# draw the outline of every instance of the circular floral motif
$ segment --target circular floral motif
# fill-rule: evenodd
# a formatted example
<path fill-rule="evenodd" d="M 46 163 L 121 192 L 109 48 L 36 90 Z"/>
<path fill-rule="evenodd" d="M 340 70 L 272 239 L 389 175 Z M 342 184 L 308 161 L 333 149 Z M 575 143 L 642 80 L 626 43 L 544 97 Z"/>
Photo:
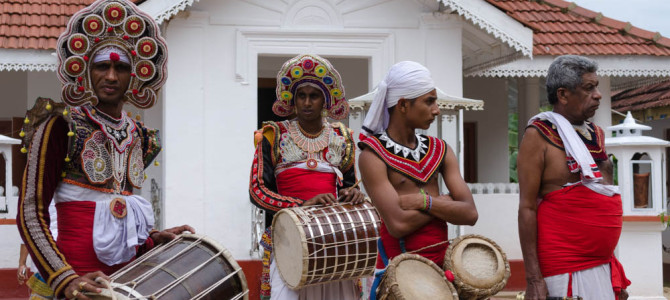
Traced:
<path fill-rule="evenodd" d="M 73 56 L 69 58 L 68 58 L 63 65 L 64 70 L 67 75 L 74 77 L 76 77 L 84 73 L 84 72 L 86 68 L 86 63 L 81 57 L 77 56 Z"/>
<path fill-rule="evenodd" d="M 296 79 L 302 77 L 303 73 L 303 69 L 301 67 L 297 66 L 291 69 L 291 76 Z"/>
<path fill-rule="evenodd" d="M 144 59 L 151 59 L 157 54 L 158 48 L 154 39 L 147 37 L 146 37 L 139 40 L 136 45 L 136 52 L 139 56 L 140 57 Z"/>
<path fill-rule="evenodd" d="M 93 160 L 93 167 L 96 172 L 102 172 L 104 171 L 106 167 L 105 162 L 102 158 L 98 157 L 95 157 Z"/>
<path fill-rule="evenodd" d="M 319 76 L 317 77 L 322 77 L 326 75 L 327 71 L 328 71 L 327 68 L 321 65 L 320 65 L 315 68 L 315 75 Z"/>
<path fill-rule="evenodd" d="M 314 169 L 318 166 L 318 162 L 314 159 L 311 158 L 307 160 L 306 165 L 309 169 Z"/>
<path fill-rule="evenodd" d="M 287 91 L 282 91 L 280 95 L 281 95 L 281 99 L 287 103 L 291 100 L 293 96 L 291 92 Z"/>
<path fill-rule="evenodd" d="M 303 61 L 302 65 L 305 70 L 311 70 L 313 68 L 314 64 L 312 60 L 308 59 L 307 59 Z"/>
<path fill-rule="evenodd" d="M 330 85 L 333 83 L 333 78 L 329 76 L 324 76 L 323 79 L 322 79 L 325 84 Z"/>
<path fill-rule="evenodd" d="M 135 71 L 134 73 L 136 74 L 137 78 L 143 81 L 147 81 L 153 78 L 155 74 L 155 67 L 153 63 L 151 61 L 143 60 L 138 63 L 135 67 Z"/>
<path fill-rule="evenodd" d="M 100 16 L 96 15 L 89 15 L 84 19 L 83 24 L 83 28 L 87 35 L 92 36 L 98 36 L 104 32 L 104 22 Z"/>
<path fill-rule="evenodd" d="M 287 86 L 291 84 L 292 81 L 291 80 L 289 77 L 283 77 L 282 76 L 281 81 L 283 85 L 287 85 Z"/>
<path fill-rule="evenodd" d="M 118 3 L 110 3 L 104 8 L 103 13 L 106 22 L 114 26 L 121 24 L 126 17 L 126 12 L 125 7 Z"/>
<path fill-rule="evenodd" d="M 133 37 L 137 37 L 141 35 L 144 31 L 146 26 L 145 25 L 144 21 L 141 17 L 137 16 L 130 16 L 132 17 L 128 17 L 125 21 L 124 29 L 128 36 Z"/>
<path fill-rule="evenodd" d="M 82 34 L 72 34 L 68 40 L 68 48 L 73 54 L 77 55 L 81 55 L 87 52 L 89 48 L 89 42 L 86 36 Z"/>
<path fill-rule="evenodd" d="M 340 98 L 342 94 L 341 90 L 340 90 L 336 88 L 335 88 L 330 91 L 332 96 L 335 98 Z"/>

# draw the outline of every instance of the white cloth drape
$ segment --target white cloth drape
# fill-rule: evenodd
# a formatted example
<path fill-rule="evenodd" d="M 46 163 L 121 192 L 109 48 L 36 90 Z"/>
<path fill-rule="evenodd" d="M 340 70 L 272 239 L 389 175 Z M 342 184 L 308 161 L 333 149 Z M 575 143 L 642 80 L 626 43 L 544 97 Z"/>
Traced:
<path fill-rule="evenodd" d="M 136 253 L 136 246 L 142 245 L 149 236 L 149 231 L 154 227 L 154 217 L 151 203 L 142 197 L 134 195 L 126 196 L 110 194 L 92 190 L 66 183 L 60 183 L 53 198 L 58 203 L 62 202 L 83 201 L 92 201 L 96 202 L 93 233 L 93 245 L 97 256 L 100 261 L 110 266 L 126 262 L 132 259 Z M 126 202 L 127 215 L 121 219 L 117 218 L 111 214 L 110 203 L 116 198 L 123 198 Z"/>

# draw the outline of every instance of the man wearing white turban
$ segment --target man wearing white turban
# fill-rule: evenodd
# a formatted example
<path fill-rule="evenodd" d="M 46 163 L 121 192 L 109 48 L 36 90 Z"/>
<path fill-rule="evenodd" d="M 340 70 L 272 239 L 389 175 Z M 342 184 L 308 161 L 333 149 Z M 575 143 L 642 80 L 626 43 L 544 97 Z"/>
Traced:
<path fill-rule="evenodd" d="M 376 298 L 375 290 L 390 259 L 405 252 L 413 252 L 429 259 L 441 267 L 448 244 L 447 222 L 459 225 L 474 225 L 478 218 L 472 195 L 460 174 L 458 162 L 453 151 L 442 139 L 415 133 L 416 128 L 428 129 L 439 112 L 435 87 L 429 71 L 423 66 L 415 62 L 406 61 L 395 64 L 378 87 L 371 107 L 362 126 L 368 136 L 358 144 L 362 151 L 359 160 L 359 167 L 365 188 L 382 218 L 380 233 L 376 278 L 372 288 L 371 300 Z M 437 174 L 441 174 L 450 194 L 440 196 Z"/>

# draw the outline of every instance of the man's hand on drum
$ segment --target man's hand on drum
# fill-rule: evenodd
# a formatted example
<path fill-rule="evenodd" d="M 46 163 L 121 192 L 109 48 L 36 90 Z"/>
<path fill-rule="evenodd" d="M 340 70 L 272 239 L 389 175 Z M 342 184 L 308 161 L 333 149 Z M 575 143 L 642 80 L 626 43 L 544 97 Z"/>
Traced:
<path fill-rule="evenodd" d="M 89 273 L 72 280 L 64 290 L 64 296 L 68 299 L 77 299 L 84 300 L 91 299 L 83 294 L 88 292 L 93 293 L 100 293 L 105 286 L 95 281 L 96 278 L 100 277 L 108 281 L 111 279 L 99 270 L 95 272 Z"/>
<path fill-rule="evenodd" d="M 181 225 L 183 226 L 178 226 L 161 231 L 152 233 L 150 237 L 156 245 L 165 243 L 170 241 L 177 237 L 180 234 L 188 230 L 191 233 L 195 233 L 195 229 L 188 225 Z"/>
<path fill-rule="evenodd" d="M 339 190 L 339 202 L 349 202 L 355 205 L 363 203 L 365 199 L 365 196 L 359 189 L 355 188 L 345 188 Z"/>
<path fill-rule="evenodd" d="M 331 205 L 337 203 L 336 199 L 334 195 L 330 193 L 323 193 L 325 194 L 320 194 L 304 202 L 303 202 L 302 206 L 324 205 Z"/>

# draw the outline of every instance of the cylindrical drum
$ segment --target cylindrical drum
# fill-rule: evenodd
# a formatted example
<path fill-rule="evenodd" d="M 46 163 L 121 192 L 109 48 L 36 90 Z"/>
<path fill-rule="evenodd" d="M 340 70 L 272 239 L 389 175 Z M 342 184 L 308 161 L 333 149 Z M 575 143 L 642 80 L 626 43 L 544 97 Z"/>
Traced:
<path fill-rule="evenodd" d="M 111 275 L 110 289 L 105 289 L 101 294 L 87 295 L 90 299 L 105 300 L 113 299 L 112 292 L 115 299 L 121 300 L 144 299 L 241 299 L 248 300 L 248 289 L 246 279 L 243 272 L 228 250 L 212 240 L 204 236 L 192 234 L 182 234 L 170 242 L 157 246 L 150 251 Z"/>
<path fill-rule="evenodd" d="M 504 288 L 510 275 L 510 267 L 505 254 L 499 246 L 493 241 L 483 236 L 470 234 L 459 237 L 451 241 L 445 255 L 444 266 L 444 270 L 451 270 L 454 276 L 454 283 L 462 299 L 485 299 L 494 295 Z"/>
<path fill-rule="evenodd" d="M 446 278 L 443 270 L 432 261 L 419 255 L 406 253 L 397 256 L 390 261 L 383 278 L 377 290 L 377 299 L 401 300 L 424 299 L 455 300 L 459 299 L 455 288 Z"/>
<path fill-rule="evenodd" d="M 377 252 L 377 246 L 376 242 L 379 235 L 380 218 L 375 208 L 368 201 L 362 204 L 352 205 L 347 203 L 323 206 L 295 207 L 281 210 L 274 217 L 272 227 L 273 253 L 280 274 L 286 285 L 293 289 L 298 289 L 305 286 L 335 281 L 344 280 L 373 275 Z"/>

